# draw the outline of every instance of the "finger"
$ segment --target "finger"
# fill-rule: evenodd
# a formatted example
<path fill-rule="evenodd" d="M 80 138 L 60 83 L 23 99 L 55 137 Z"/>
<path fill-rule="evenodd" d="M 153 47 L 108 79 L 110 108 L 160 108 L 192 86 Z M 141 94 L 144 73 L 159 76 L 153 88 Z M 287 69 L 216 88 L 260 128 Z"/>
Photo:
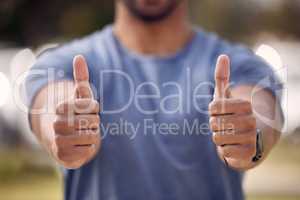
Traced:
<path fill-rule="evenodd" d="M 93 153 L 96 149 L 95 150 L 94 145 L 89 145 L 91 146 L 77 146 L 63 147 L 59 147 L 58 150 L 57 155 L 59 159 L 65 162 L 77 162 L 82 161 L 89 158 Z"/>
<path fill-rule="evenodd" d="M 99 128 L 100 120 L 100 119 L 99 115 L 95 114 L 88 114 L 86 115 L 78 115 L 70 117 L 62 116 L 57 116 L 55 121 L 54 122 L 53 127 L 56 134 L 64 135 L 68 135 L 73 134 L 76 130 L 80 130 L 95 129 L 95 130 Z"/>
<path fill-rule="evenodd" d="M 237 159 L 241 159 L 245 160 L 245 159 L 249 158 L 249 160 L 254 157 L 256 149 L 256 148 L 254 144 L 251 144 L 247 145 L 232 145 L 218 146 L 218 149 L 221 154 L 226 158 Z"/>
<path fill-rule="evenodd" d="M 100 139 L 99 129 L 95 130 L 78 130 L 73 133 L 75 134 L 67 135 L 56 135 L 55 140 L 56 144 L 59 146 L 77 146 L 75 145 L 83 146 L 95 144 L 97 144 Z"/>
<path fill-rule="evenodd" d="M 228 99 L 218 100 L 219 99 L 212 101 L 209 105 L 209 112 L 211 116 L 226 115 L 233 114 L 244 115 L 248 115 L 252 114 L 252 107 L 250 102 L 238 99 Z"/>
<path fill-rule="evenodd" d="M 88 66 L 85 59 L 82 55 L 78 55 L 74 57 L 73 64 L 73 75 L 75 83 L 75 89 L 76 97 L 79 98 L 91 98 L 93 97 L 91 89 L 89 82 L 89 73 Z"/>
<path fill-rule="evenodd" d="M 85 115 L 76 115 L 75 118 L 75 129 L 78 130 L 95 129 L 99 129 L 100 119 L 99 115 L 87 114 Z"/>
<path fill-rule="evenodd" d="M 254 130 L 250 131 L 242 132 L 233 131 L 215 132 L 213 132 L 213 142 L 218 146 L 228 145 L 247 144 L 255 144 L 256 140 L 256 131 Z"/>
<path fill-rule="evenodd" d="M 75 98 L 88 98 L 92 99 L 94 98 L 93 95 L 89 82 L 80 82 L 76 84 L 75 85 Z"/>
<path fill-rule="evenodd" d="M 84 99 L 75 99 L 68 101 L 63 102 L 58 104 L 58 105 L 56 108 L 56 114 L 59 115 L 78 114 L 98 114 L 100 110 L 99 104 L 96 100 L 87 98 L 82 98 Z"/>
<path fill-rule="evenodd" d="M 242 116 L 236 115 L 225 115 L 221 116 L 214 116 L 210 118 L 210 127 L 213 132 L 220 132 L 228 130 L 231 130 L 239 132 L 244 132 L 254 130 L 256 129 L 256 118 L 251 115 Z"/>
<path fill-rule="evenodd" d="M 73 64 L 74 81 L 76 82 L 80 82 L 84 81 L 88 82 L 89 80 L 89 73 L 87 64 L 84 57 L 82 55 L 78 55 L 74 57 Z"/>
<path fill-rule="evenodd" d="M 227 98 L 230 96 L 229 91 L 229 90 L 227 91 L 229 85 L 230 73 L 230 61 L 229 57 L 225 55 L 222 55 L 218 57 L 215 70 L 215 91 L 214 98 Z"/>

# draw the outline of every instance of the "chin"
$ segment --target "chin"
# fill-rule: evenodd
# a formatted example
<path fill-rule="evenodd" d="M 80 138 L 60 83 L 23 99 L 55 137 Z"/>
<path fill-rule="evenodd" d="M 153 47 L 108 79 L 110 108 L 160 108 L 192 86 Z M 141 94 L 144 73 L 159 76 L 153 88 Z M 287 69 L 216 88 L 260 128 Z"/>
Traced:
<path fill-rule="evenodd" d="M 159 21 L 165 18 L 171 14 L 176 8 L 181 0 L 123 0 L 130 11 L 131 13 L 140 19 L 147 22 L 152 22 Z"/>

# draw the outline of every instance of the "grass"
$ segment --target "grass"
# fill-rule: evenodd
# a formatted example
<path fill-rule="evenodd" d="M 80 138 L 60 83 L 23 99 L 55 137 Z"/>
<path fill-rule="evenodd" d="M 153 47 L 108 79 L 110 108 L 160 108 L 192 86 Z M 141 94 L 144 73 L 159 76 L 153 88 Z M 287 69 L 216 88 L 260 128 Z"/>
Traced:
<path fill-rule="evenodd" d="M 247 200 L 299 200 L 300 198 L 296 196 L 295 197 L 291 196 L 248 196 Z"/>
<path fill-rule="evenodd" d="M 52 167 L 48 165 L 43 164 L 42 160 L 48 160 L 47 156 L 43 155 L 39 156 L 32 152 L 29 154 L 22 150 L 17 150 L 13 151 L 2 151 L 0 154 L 0 199 L 7 200 L 62 200 L 62 182 L 59 173 Z M 32 160 L 33 156 L 36 163 Z M 39 162 L 38 166 L 36 162 L 38 162 Z"/>
<path fill-rule="evenodd" d="M 46 175 L 21 175 L 17 180 L 13 181 L 9 181 L 4 184 L 2 182 L 0 185 L 0 189 L 1 199 L 6 200 L 62 200 L 62 189 L 61 184 L 58 177 L 54 176 Z"/>
<path fill-rule="evenodd" d="M 273 163 L 283 162 L 293 164 L 291 165 L 296 165 L 300 166 L 300 158 L 299 154 L 300 146 L 299 144 L 295 143 L 290 139 L 291 140 L 281 140 L 281 141 L 272 151 L 270 155 L 267 160 Z"/>
<path fill-rule="evenodd" d="M 62 200 L 63 189 L 62 188 L 62 182 L 59 173 L 52 168 L 46 167 L 38 167 L 34 164 L 32 164 L 32 156 L 35 160 L 39 160 L 36 156 L 24 154 L 24 151 L 18 152 L 20 151 L 10 152 L 0 153 L 0 199 L 7 200 Z M 267 166 L 273 166 L 283 162 L 288 164 L 288 165 L 300 168 L 299 145 L 292 145 L 286 141 L 282 141 L 272 152 L 265 164 Z M 299 200 L 300 196 L 269 195 L 260 194 L 262 195 L 248 194 L 247 196 L 247 200 Z M 48 160 L 47 156 L 45 159 Z"/>
<path fill-rule="evenodd" d="M 52 175 L 36 175 L 30 174 L 32 175 L 25 175 L 21 176 L 16 180 L 10 181 L 5 184 L 1 183 L 0 188 L 1 199 L 10 200 L 62 200 L 62 185 L 58 176 Z M 279 196 L 251 196 L 251 195 L 247 197 L 247 200 L 299 200 L 299 197 Z"/>

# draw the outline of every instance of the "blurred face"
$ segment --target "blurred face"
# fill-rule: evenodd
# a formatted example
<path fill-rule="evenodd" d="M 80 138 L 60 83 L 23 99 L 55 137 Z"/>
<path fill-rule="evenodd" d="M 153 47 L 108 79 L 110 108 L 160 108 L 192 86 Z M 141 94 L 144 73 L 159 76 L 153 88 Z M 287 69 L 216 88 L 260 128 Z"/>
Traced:
<path fill-rule="evenodd" d="M 175 10 L 178 5 L 182 0 L 122 0 L 132 14 L 142 20 L 146 22 L 154 22 L 159 21 L 169 16 Z"/>

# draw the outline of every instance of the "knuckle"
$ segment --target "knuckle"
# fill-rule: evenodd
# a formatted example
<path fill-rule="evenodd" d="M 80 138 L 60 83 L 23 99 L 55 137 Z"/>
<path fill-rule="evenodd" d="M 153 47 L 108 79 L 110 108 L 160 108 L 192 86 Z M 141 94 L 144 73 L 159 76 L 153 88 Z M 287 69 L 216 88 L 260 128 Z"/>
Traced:
<path fill-rule="evenodd" d="M 96 131 L 95 132 L 95 136 L 97 141 L 99 141 L 101 138 L 100 134 L 99 129 Z"/>
<path fill-rule="evenodd" d="M 92 104 L 94 109 L 99 109 L 99 104 L 97 100 L 95 99 L 89 99 L 90 103 Z"/>
<path fill-rule="evenodd" d="M 99 125 L 100 121 L 100 117 L 97 113 L 95 116 L 96 120 L 96 124 L 97 122 Z"/>
<path fill-rule="evenodd" d="M 98 152 L 100 148 L 102 143 L 101 138 L 100 136 L 99 136 L 96 141 L 95 144 L 96 145 L 94 149 L 94 155 Z"/>
<path fill-rule="evenodd" d="M 210 117 L 209 122 L 211 125 L 215 124 L 217 121 L 216 117 Z"/>
<path fill-rule="evenodd" d="M 100 132 L 100 128 L 98 128 L 91 131 L 93 131 L 93 135 L 97 138 L 95 139 L 99 139 L 101 137 Z"/>
<path fill-rule="evenodd" d="M 57 114 L 61 114 L 64 113 L 64 107 L 65 103 L 64 102 L 60 102 L 62 103 L 59 103 L 56 107 L 55 113 Z"/>
<path fill-rule="evenodd" d="M 81 99 L 76 99 L 75 102 L 75 108 L 77 113 L 86 113 L 84 114 L 93 113 L 98 113 L 100 109 L 99 106 L 98 102 L 96 100 L 89 98 L 85 98 Z"/>
<path fill-rule="evenodd" d="M 209 103 L 209 107 L 208 107 L 210 115 L 213 115 L 211 114 L 215 113 L 216 107 L 216 101 L 213 101 Z"/>
<path fill-rule="evenodd" d="M 90 129 L 95 130 L 93 129 L 98 129 L 99 127 L 99 123 L 98 123 L 94 122 L 96 123 L 91 123 L 90 125 Z"/>
<path fill-rule="evenodd" d="M 214 131 L 213 134 L 212 139 L 215 144 L 219 143 L 218 142 L 218 137 L 216 133 Z"/>
<path fill-rule="evenodd" d="M 209 121 L 210 129 L 213 130 L 215 129 L 213 128 L 215 128 L 217 124 L 217 120 L 216 117 L 210 117 Z"/>
<path fill-rule="evenodd" d="M 94 100 L 95 102 L 95 109 L 98 114 L 100 111 L 100 103 L 99 105 L 98 101 Z"/>
<path fill-rule="evenodd" d="M 222 145 L 222 140 L 220 134 L 219 134 L 215 132 L 213 134 L 213 141 L 217 146 Z"/>
<path fill-rule="evenodd" d="M 92 141 L 95 141 L 95 143 L 100 140 L 100 136 L 97 132 L 93 132 L 91 136 Z"/>
<path fill-rule="evenodd" d="M 76 111 L 74 112 L 79 113 L 87 113 L 87 109 L 88 109 L 90 105 L 90 101 L 87 99 L 76 99 L 74 104 L 75 108 Z"/>
<path fill-rule="evenodd" d="M 93 129 L 98 128 L 100 121 L 100 117 L 97 115 L 93 115 L 92 119 L 89 121 L 89 128 Z"/>
<path fill-rule="evenodd" d="M 86 108 L 89 104 L 89 99 L 83 98 L 79 98 L 81 99 L 75 99 L 74 105 L 77 110 L 80 109 L 78 110 Z"/>
<path fill-rule="evenodd" d="M 56 117 L 53 123 L 53 127 L 55 132 L 61 128 L 61 124 L 62 124 L 61 120 L 57 117 Z"/>
<path fill-rule="evenodd" d="M 219 114 L 217 113 L 221 112 L 222 107 L 224 110 L 225 105 L 225 101 L 223 100 L 213 100 L 209 105 L 209 109 L 210 115 Z"/>

